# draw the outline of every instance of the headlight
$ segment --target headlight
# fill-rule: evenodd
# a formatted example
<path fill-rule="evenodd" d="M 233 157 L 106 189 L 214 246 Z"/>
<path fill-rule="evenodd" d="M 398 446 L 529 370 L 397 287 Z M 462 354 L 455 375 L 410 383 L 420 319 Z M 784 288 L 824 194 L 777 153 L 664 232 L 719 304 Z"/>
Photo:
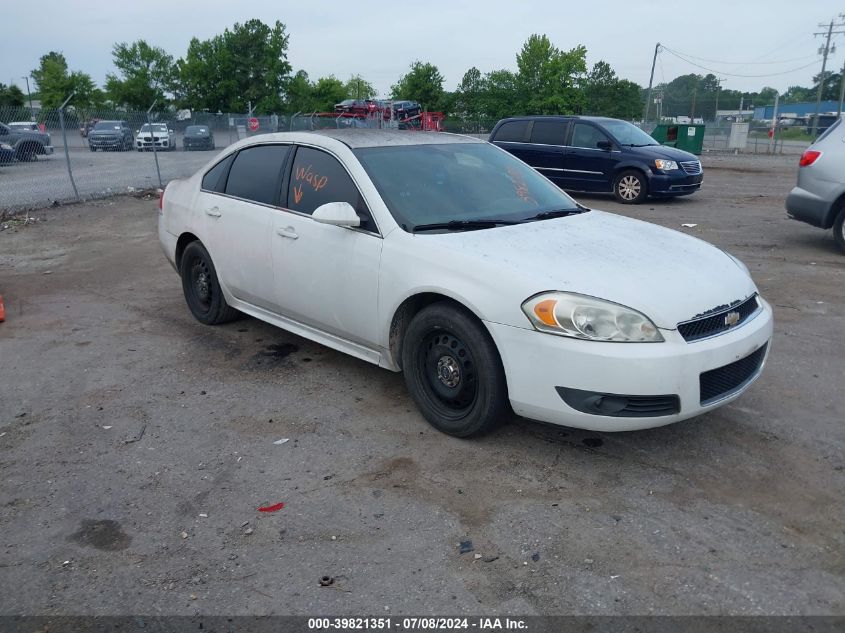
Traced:
<path fill-rule="evenodd" d="M 656 159 L 654 162 L 657 169 L 665 171 L 676 170 L 679 168 L 677 162 L 672 160 Z"/>
<path fill-rule="evenodd" d="M 587 340 L 621 342 L 662 342 L 664 339 L 650 319 L 635 310 L 622 305 L 584 295 L 560 292 L 550 292 L 537 295 L 525 301 L 522 305 L 522 309 L 535 328 L 540 331 L 575 338 Z"/>

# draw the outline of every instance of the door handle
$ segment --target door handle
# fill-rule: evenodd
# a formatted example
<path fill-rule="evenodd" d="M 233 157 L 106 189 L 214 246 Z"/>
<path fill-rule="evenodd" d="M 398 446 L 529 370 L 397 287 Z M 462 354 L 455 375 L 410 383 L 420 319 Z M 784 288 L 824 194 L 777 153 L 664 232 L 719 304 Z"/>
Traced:
<path fill-rule="evenodd" d="M 216 206 L 209 209 L 206 209 L 205 212 L 208 215 L 212 217 L 221 217 L 221 214 L 218 207 L 217 208 Z"/>
<path fill-rule="evenodd" d="M 276 230 L 277 234 L 282 237 L 295 240 L 298 239 L 298 235 L 293 227 L 287 227 L 285 228 L 280 228 Z"/>

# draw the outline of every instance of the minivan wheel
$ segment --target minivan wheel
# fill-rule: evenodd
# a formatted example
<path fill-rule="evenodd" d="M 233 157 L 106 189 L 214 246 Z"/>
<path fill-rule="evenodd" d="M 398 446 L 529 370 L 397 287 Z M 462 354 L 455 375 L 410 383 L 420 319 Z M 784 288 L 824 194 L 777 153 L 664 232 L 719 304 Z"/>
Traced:
<path fill-rule="evenodd" d="M 214 266 L 208 252 L 198 240 L 189 244 L 183 252 L 180 264 L 180 270 L 184 295 L 189 308 L 192 313 L 197 320 L 207 325 L 213 325 L 225 323 L 239 317 L 240 313 L 227 304 L 221 290 Z"/>
<path fill-rule="evenodd" d="M 840 249 L 845 253 L 845 205 L 842 206 L 834 223 L 833 230 L 835 240 Z"/>
<path fill-rule="evenodd" d="M 623 204 L 638 204 L 645 200 L 648 194 L 647 190 L 648 186 L 645 178 L 641 172 L 633 170 L 628 170 L 619 174 L 614 183 L 614 194 L 617 200 Z"/>
<path fill-rule="evenodd" d="M 498 352 L 489 334 L 474 317 L 457 307 L 441 302 L 424 307 L 412 320 L 405 334 L 402 347 L 402 363 L 406 385 L 412 398 L 426 420 L 441 432 L 458 437 L 467 437 L 488 432 L 499 424 L 509 410 L 506 380 Z"/>

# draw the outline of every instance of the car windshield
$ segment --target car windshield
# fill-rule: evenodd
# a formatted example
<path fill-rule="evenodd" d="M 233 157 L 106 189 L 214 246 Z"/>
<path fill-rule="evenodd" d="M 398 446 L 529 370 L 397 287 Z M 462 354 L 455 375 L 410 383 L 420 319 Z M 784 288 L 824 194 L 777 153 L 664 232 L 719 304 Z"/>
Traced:
<path fill-rule="evenodd" d="M 355 153 L 375 185 L 396 221 L 407 231 L 426 224 L 473 222 L 517 222 L 531 219 L 539 214 L 556 211 L 579 211 L 578 205 L 557 187 L 524 163 L 505 152 L 487 143 L 449 143 L 445 144 L 401 145 L 355 149 Z"/>
<path fill-rule="evenodd" d="M 154 132 L 167 132 L 168 130 L 166 124 L 152 124 L 152 128 Z M 150 124 L 144 124 L 141 128 L 141 132 L 149 132 L 151 127 Z"/>
<path fill-rule="evenodd" d="M 208 133 L 208 128 L 199 126 L 188 126 L 186 129 L 186 133 L 189 134 L 199 135 Z"/>
<path fill-rule="evenodd" d="M 100 121 L 95 125 L 94 130 L 120 130 L 121 126 L 119 122 L 111 121 Z"/>
<path fill-rule="evenodd" d="M 644 131 L 632 124 L 628 122 L 620 120 L 601 121 L 602 126 L 606 128 L 616 139 L 620 144 L 625 145 L 643 146 L 652 145 L 658 145 L 657 141 Z"/>
<path fill-rule="evenodd" d="M 13 129 L 25 130 L 29 130 L 34 129 L 34 124 L 13 122 L 14 123 L 9 123 L 9 127 Z"/>

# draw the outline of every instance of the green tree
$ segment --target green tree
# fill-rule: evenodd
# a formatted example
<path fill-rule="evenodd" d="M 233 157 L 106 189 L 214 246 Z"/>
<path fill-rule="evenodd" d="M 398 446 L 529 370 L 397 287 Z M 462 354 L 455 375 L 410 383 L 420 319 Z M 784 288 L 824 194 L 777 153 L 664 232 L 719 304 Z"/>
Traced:
<path fill-rule="evenodd" d="M 527 39 L 517 57 L 517 85 L 523 110 L 532 114 L 559 114 L 579 112 L 585 105 L 583 92 L 578 89 L 586 71 L 586 50 L 582 45 L 565 52 L 554 47 L 546 35 L 533 34 Z"/>
<path fill-rule="evenodd" d="M 822 100 L 831 100 L 838 101 L 841 77 L 841 73 L 825 70 L 822 92 Z M 813 86 L 811 90 L 811 98 L 807 100 L 814 100 L 817 98 L 819 86 L 821 79 L 821 72 L 813 77 Z"/>
<path fill-rule="evenodd" d="M 346 98 L 357 99 L 370 99 L 376 97 L 376 91 L 373 85 L 368 82 L 361 75 L 358 74 L 352 75 L 345 85 L 346 94 Z"/>
<path fill-rule="evenodd" d="M 625 119 L 631 119 L 641 114 L 642 105 L 641 88 L 637 84 L 627 80 L 619 79 L 608 63 L 599 60 L 593 67 L 584 81 L 584 94 L 586 102 L 585 113 Z"/>
<path fill-rule="evenodd" d="M 797 103 L 811 101 L 816 97 L 812 87 L 804 87 L 795 85 L 788 87 L 787 91 L 782 95 L 781 100 L 782 103 Z M 816 86 L 817 91 L 818 86 Z"/>
<path fill-rule="evenodd" d="M 156 99 L 161 106 L 167 103 L 165 93 L 173 91 L 176 74 L 173 58 L 159 47 L 151 46 L 144 40 L 139 40 L 131 44 L 123 43 L 115 44 L 113 48 L 113 59 L 120 76 L 109 74 L 106 79 L 106 92 L 114 103 L 136 109 L 147 109 Z"/>
<path fill-rule="evenodd" d="M 319 78 L 314 85 L 312 93 L 314 102 L 314 111 L 330 112 L 334 111 L 334 105 L 347 98 L 347 88 L 342 82 L 332 75 Z"/>
<path fill-rule="evenodd" d="M 178 94 L 180 104 L 190 108 L 216 111 L 245 112 L 250 102 L 257 113 L 269 113 L 281 111 L 283 94 L 290 81 L 291 66 L 287 59 L 288 37 L 284 24 L 278 21 L 271 27 L 256 19 L 252 19 L 243 24 L 239 23 L 208 40 L 191 39 L 185 58 L 177 62 L 180 84 Z"/>
<path fill-rule="evenodd" d="M 464 75 L 454 94 L 454 114 L 465 120 L 479 120 L 482 116 L 482 95 L 484 87 L 482 74 L 478 68 L 472 66 Z"/>
<path fill-rule="evenodd" d="M 402 76 L 391 89 L 391 95 L 393 99 L 405 99 L 418 101 L 424 109 L 435 109 L 439 104 L 444 94 L 443 85 L 443 76 L 435 65 L 417 60 L 410 65 L 409 72 Z"/>
<path fill-rule="evenodd" d="M 516 74 L 505 69 L 488 72 L 484 77 L 482 83 L 480 113 L 487 118 L 496 120 L 510 116 L 526 113 L 523 102 L 518 93 L 518 80 Z"/>
<path fill-rule="evenodd" d="M 66 59 L 62 53 L 51 51 L 40 58 L 39 67 L 30 72 L 39 90 L 41 103 L 44 109 L 57 108 L 70 94 L 74 93 L 72 104 L 77 107 L 94 107 L 102 105 L 104 95 L 89 75 L 80 71 L 69 72 Z"/>
<path fill-rule="evenodd" d="M 301 112 L 307 113 L 316 111 L 316 105 L 313 93 L 314 88 L 309 79 L 307 72 L 300 70 L 289 81 L 286 88 L 285 109 L 291 113 Z"/>
<path fill-rule="evenodd" d="M 4 84 L 0 83 L 0 106 L 13 107 L 20 107 L 24 106 L 25 96 L 18 86 L 14 85 L 7 86 Z"/>

